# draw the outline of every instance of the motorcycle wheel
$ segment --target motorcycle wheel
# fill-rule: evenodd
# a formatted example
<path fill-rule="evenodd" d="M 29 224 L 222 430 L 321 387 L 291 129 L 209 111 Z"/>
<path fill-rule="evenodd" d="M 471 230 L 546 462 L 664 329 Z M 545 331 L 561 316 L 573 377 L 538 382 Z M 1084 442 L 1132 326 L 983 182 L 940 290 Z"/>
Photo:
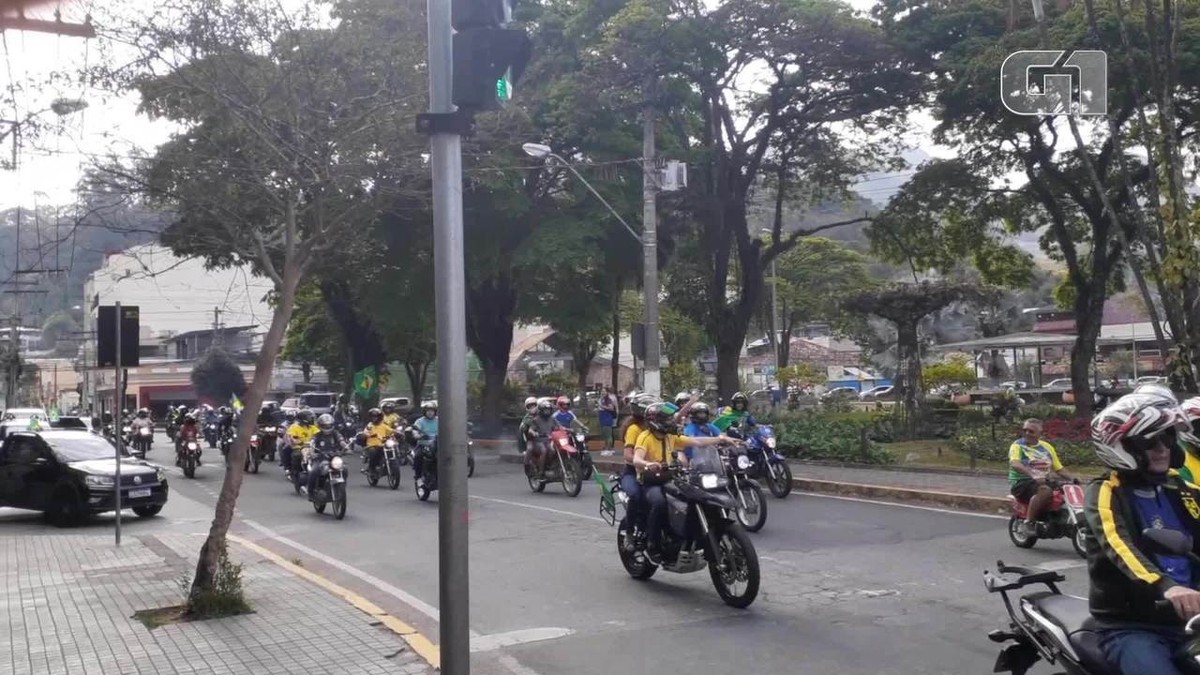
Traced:
<path fill-rule="evenodd" d="M 533 470 L 532 465 L 527 465 L 525 469 L 527 480 L 531 491 L 538 493 L 543 492 L 546 486 L 545 481 L 535 479 L 532 473 Z"/>
<path fill-rule="evenodd" d="M 417 498 L 421 501 L 428 501 L 431 491 L 426 487 L 418 483 L 418 479 L 414 476 L 414 487 Z"/>
<path fill-rule="evenodd" d="M 739 506 L 736 511 L 737 519 L 748 532 L 759 532 L 765 524 L 767 517 L 767 504 L 763 497 L 762 489 L 756 485 L 745 483 L 741 489 L 741 499 L 745 500 L 746 506 L 742 507 L 739 501 Z"/>
<path fill-rule="evenodd" d="M 759 588 L 760 576 L 758 556 L 749 536 L 739 523 L 731 523 L 714 533 L 720 550 L 712 552 L 712 558 L 709 568 L 711 579 L 721 599 L 728 605 L 740 609 L 748 607 L 755 600 Z"/>
<path fill-rule="evenodd" d="M 316 513 L 321 514 L 325 513 L 326 506 L 326 502 L 318 502 L 314 501 L 312 504 Z"/>
<path fill-rule="evenodd" d="M 1026 549 L 1031 548 L 1037 543 L 1037 537 L 1034 535 L 1028 535 L 1020 531 L 1020 525 L 1023 519 L 1013 516 L 1009 520 L 1008 529 L 1009 537 L 1013 544 L 1019 548 Z"/>
<path fill-rule="evenodd" d="M 561 484 L 565 493 L 571 497 L 577 497 L 581 492 L 583 480 L 581 479 L 582 471 L 578 458 L 574 457 L 570 457 L 563 460 L 563 475 Z"/>
<path fill-rule="evenodd" d="M 793 478 L 790 466 L 786 461 L 776 463 L 772 463 L 768 462 L 766 469 L 766 476 L 768 487 L 774 497 L 783 499 L 791 492 L 792 488 Z"/>
<path fill-rule="evenodd" d="M 336 520 L 343 520 L 346 514 L 347 501 L 346 491 L 344 487 L 334 488 L 334 494 L 335 500 L 333 503 L 333 514 Z"/>
<path fill-rule="evenodd" d="M 590 454 L 584 454 L 582 462 L 582 481 L 587 481 L 591 479 L 594 473 L 594 465 L 590 456 Z"/>
<path fill-rule="evenodd" d="M 374 470 L 368 469 L 367 477 L 368 485 L 372 487 L 376 486 L 379 480 L 379 474 Z"/>
<path fill-rule="evenodd" d="M 630 536 L 626 519 L 623 518 L 618 525 L 617 536 L 618 553 L 623 566 L 629 575 L 635 580 L 646 580 L 652 577 L 659 567 L 651 562 L 644 552 L 626 550 L 625 539 Z"/>
<path fill-rule="evenodd" d="M 475 470 L 475 460 L 472 454 L 468 454 L 468 478 L 473 477 Z"/>
<path fill-rule="evenodd" d="M 400 483 L 400 473 L 398 464 L 393 464 L 389 467 L 390 469 L 388 480 L 389 489 L 396 490 Z"/>
<path fill-rule="evenodd" d="M 1080 527 L 1073 527 L 1072 544 L 1074 549 L 1079 556 L 1086 559 L 1086 533 L 1084 529 Z"/>
<path fill-rule="evenodd" d="M 195 471 L 196 467 L 194 458 L 189 456 L 184 459 L 182 469 L 186 478 L 193 479 L 195 476 Z"/>

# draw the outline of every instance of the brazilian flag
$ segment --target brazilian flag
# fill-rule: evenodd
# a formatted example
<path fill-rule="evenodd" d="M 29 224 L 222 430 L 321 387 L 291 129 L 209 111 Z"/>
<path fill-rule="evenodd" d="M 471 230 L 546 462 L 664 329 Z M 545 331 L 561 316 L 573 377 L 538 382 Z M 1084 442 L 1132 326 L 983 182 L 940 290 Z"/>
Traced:
<path fill-rule="evenodd" d="M 372 398 L 376 395 L 379 384 L 375 366 L 370 366 L 361 370 L 354 374 L 354 384 L 355 394 L 364 400 Z"/>

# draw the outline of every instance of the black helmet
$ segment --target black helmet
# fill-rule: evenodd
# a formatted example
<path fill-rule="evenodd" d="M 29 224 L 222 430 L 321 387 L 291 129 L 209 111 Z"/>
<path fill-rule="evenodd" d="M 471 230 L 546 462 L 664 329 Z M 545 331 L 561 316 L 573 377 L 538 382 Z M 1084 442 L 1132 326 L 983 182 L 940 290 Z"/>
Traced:
<path fill-rule="evenodd" d="M 691 420 L 699 424 L 705 424 L 709 422 L 710 418 L 710 409 L 708 405 L 702 402 L 694 403 L 688 413 Z"/>
<path fill-rule="evenodd" d="M 219 410 L 219 413 L 223 415 L 228 414 L 230 413 L 230 409 L 226 406 L 222 406 Z"/>
<path fill-rule="evenodd" d="M 146 408 L 142 408 L 138 410 L 137 415 L 140 418 L 147 418 L 151 412 Z"/>
<path fill-rule="evenodd" d="M 325 432 L 332 431 L 334 424 L 334 419 L 330 414 L 326 413 L 321 415 L 317 420 L 317 424 L 320 430 Z"/>
<path fill-rule="evenodd" d="M 285 411 L 284 415 L 286 420 L 293 421 L 296 419 L 296 412 L 290 409 Z"/>
<path fill-rule="evenodd" d="M 637 394 L 630 402 L 631 413 L 633 417 L 639 420 L 643 418 L 648 407 L 659 401 L 657 398 L 649 394 Z"/>
<path fill-rule="evenodd" d="M 372 421 L 377 423 L 382 421 L 383 416 L 383 412 L 378 408 L 373 408 L 368 411 L 368 416 Z"/>
<path fill-rule="evenodd" d="M 301 410 L 297 413 L 297 420 L 303 424 L 308 425 L 314 423 L 314 415 L 312 411 L 306 408 Z"/>
<path fill-rule="evenodd" d="M 386 413 L 390 413 L 394 410 L 395 406 L 394 402 L 390 401 L 386 401 L 382 403 L 382 410 Z"/>
<path fill-rule="evenodd" d="M 542 398 L 538 400 L 537 407 L 537 411 L 538 415 L 544 418 L 548 418 L 554 413 L 555 405 L 551 398 Z"/>
<path fill-rule="evenodd" d="M 645 420 L 651 430 L 662 433 L 677 433 L 677 426 L 674 419 L 679 410 L 679 407 L 669 402 L 661 401 L 652 404 L 646 408 L 645 415 Z"/>
<path fill-rule="evenodd" d="M 748 408 L 748 397 L 742 392 L 735 392 L 730 400 L 730 405 L 736 409 L 739 403 L 743 404 L 743 409 Z"/>

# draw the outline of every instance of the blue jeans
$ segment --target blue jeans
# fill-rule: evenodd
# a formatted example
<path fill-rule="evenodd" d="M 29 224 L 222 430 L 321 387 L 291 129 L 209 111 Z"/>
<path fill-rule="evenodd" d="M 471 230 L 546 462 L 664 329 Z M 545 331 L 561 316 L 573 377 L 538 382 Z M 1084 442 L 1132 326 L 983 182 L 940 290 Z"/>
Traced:
<path fill-rule="evenodd" d="M 635 525 L 644 531 L 645 527 L 643 503 L 644 498 L 642 487 L 638 482 L 633 471 L 627 469 L 620 479 L 620 486 L 627 495 L 629 500 L 626 506 L 626 517 L 630 525 Z"/>
<path fill-rule="evenodd" d="M 659 547 L 661 530 L 667 516 L 667 504 L 665 492 L 660 484 L 652 486 L 643 486 L 643 492 L 648 509 L 647 520 L 647 546 L 654 548 Z"/>
<path fill-rule="evenodd" d="M 279 447 L 280 466 L 290 471 L 292 464 L 292 454 L 293 450 L 291 445 Z"/>
<path fill-rule="evenodd" d="M 1180 631 L 1125 630 L 1124 629 L 1103 631 L 1102 647 L 1110 663 L 1117 666 L 1122 675 L 1140 675 L 1152 673 L 1156 675 L 1181 675 L 1181 672 L 1174 663 L 1174 659 L 1185 642 L 1184 634 Z"/>

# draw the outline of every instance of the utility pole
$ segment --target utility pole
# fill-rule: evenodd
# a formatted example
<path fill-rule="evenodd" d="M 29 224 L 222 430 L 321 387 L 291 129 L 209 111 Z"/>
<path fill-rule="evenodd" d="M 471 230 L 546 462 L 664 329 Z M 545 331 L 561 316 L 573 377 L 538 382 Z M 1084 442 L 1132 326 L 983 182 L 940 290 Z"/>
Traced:
<path fill-rule="evenodd" d="M 124 404 L 124 397 L 123 375 L 121 359 L 121 344 L 122 322 L 121 304 L 118 300 L 115 304 L 115 355 L 114 382 L 113 435 L 116 441 L 114 498 L 115 502 L 115 545 L 119 547 L 121 543 L 121 470 L 122 448 L 124 441 L 122 429 L 123 421 L 120 417 L 120 412 Z"/>
<path fill-rule="evenodd" d="M 218 347 L 223 345 L 220 323 L 220 317 L 221 311 L 219 307 L 214 306 L 213 311 L 214 318 L 213 323 L 213 335 L 211 343 L 211 347 Z"/>
<path fill-rule="evenodd" d="M 645 93 L 647 101 L 643 109 L 643 227 L 642 240 L 644 256 L 645 330 L 645 351 L 643 385 L 644 392 L 656 396 L 661 395 L 660 365 L 661 349 L 659 334 L 659 318 L 658 297 L 659 287 L 657 257 L 656 214 L 657 173 L 656 162 L 656 111 L 650 100 L 654 85 L 653 81 L 648 81 Z"/>

